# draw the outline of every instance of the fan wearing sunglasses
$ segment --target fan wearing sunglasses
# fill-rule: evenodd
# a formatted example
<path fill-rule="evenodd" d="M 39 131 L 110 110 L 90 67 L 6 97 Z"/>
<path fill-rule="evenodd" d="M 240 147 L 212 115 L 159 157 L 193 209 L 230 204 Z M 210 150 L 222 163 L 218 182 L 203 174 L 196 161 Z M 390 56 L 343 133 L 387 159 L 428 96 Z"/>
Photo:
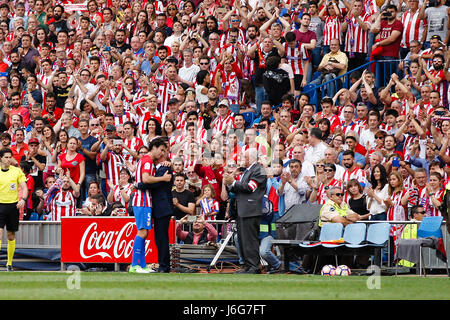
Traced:
<path fill-rule="evenodd" d="M 360 216 L 356 213 L 352 211 L 349 207 L 343 200 L 344 193 L 341 187 L 330 187 L 327 192 L 328 199 L 326 203 L 321 207 L 320 214 L 319 227 L 329 223 L 341 223 L 345 226 L 360 220 Z"/>

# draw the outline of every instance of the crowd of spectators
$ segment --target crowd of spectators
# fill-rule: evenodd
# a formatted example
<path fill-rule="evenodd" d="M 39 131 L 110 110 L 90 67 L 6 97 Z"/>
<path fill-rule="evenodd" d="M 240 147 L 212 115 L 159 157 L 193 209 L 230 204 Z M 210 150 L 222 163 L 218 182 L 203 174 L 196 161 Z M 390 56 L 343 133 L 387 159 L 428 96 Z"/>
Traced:
<path fill-rule="evenodd" d="M 301 0 L 239 0 L 167 1 L 90 0 L 83 4 L 76 1 L 20 0 L 3 2 L 0 6 L 0 127 L 2 147 L 13 150 L 13 163 L 26 172 L 29 197 L 22 219 L 36 218 L 57 221 L 63 216 L 129 215 L 129 204 L 135 189 L 133 178 L 138 160 L 148 152 L 148 143 L 157 136 L 164 136 L 170 149 L 169 158 L 174 173 L 173 204 L 177 220 L 200 212 L 206 221 L 230 217 L 232 195 L 221 182 L 225 172 L 239 177 L 243 151 L 255 147 L 269 178 L 267 192 L 278 217 L 296 203 L 327 203 L 327 189 L 336 186 L 342 189 L 344 202 L 363 219 L 409 220 L 408 208 L 420 204 L 428 216 L 442 215 L 441 206 L 449 172 L 450 114 L 448 108 L 449 55 L 447 51 L 450 8 L 441 0 L 376 1 L 370 0 L 329 0 L 316 2 Z M 311 83 L 318 85 L 328 81 L 323 89 L 328 95 L 313 104 L 302 88 Z M 330 80 L 351 71 L 351 86 L 346 88 Z M 380 68 L 355 69 L 372 60 L 387 62 Z M 383 86 L 378 88 L 376 79 L 383 79 Z"/>

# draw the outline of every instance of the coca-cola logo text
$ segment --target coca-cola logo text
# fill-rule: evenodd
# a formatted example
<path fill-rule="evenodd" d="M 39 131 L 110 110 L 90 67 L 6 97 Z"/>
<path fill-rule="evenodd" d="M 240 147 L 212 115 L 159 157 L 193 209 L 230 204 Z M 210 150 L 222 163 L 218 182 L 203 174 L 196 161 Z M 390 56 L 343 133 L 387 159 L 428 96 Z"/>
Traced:
<path fill-rule="evenodd" d="M 80 250 L 80 256 L 84 259 L 89 259 L 98 256 L 104 259 L 106 258 L 113 259 L 127 259 L 132 255 L 134 240 L 133 234 L 135 235 L 133 222 L 129 222 L 124 225 L 121 230 L 102 231 L 98 230 L 98 226 L 97 222 L 92 222 L 86 229 L 81 239 L 79 250 Z M 150 247 L 150 240 L 146 240 L 145 246 L 146 250 L 146 255 L 153 251 Z"/>

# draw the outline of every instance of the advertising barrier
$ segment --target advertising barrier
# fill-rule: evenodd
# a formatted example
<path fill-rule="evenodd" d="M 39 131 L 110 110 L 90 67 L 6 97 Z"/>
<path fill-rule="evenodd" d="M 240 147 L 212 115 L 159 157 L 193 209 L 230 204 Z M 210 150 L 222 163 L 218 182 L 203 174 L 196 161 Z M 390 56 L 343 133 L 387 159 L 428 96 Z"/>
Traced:
<path fill-rule="evenodd" d="M 61 263 L 73 262 L 82 263 L 131 263 L 134 239 L 137 231 L 134 217 L 63 217 L 61 220 Z M 145 247 L 146 251 L 146 263 L 158 263 L 158 255 L 153 230 L 149 230 L 148 236 Z M 169 244 L 175 243 L 175 220 L 172 218 L 169 228 Z"/>

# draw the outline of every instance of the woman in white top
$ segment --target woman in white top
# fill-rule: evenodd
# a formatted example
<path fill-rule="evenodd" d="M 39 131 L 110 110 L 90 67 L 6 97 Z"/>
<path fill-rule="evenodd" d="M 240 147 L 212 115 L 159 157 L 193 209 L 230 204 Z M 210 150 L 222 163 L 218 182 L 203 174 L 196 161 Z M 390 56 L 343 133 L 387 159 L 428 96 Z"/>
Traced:
<path fill-rule="evenodd" d="M 370 220 L 386 220 L 386 206 L 384 202 L 389 197 L 388 192 L 388 188 L 387 173 L 385 168 L 382 164 L 378 164 L 373 168 L 371 176 L 371 187 L 367 187 L 365 190 L 368 197 L 367 207 L 370 213 Z"/>
<path fill-rule="evenodd" d="M 210 77 L 209 72 L 205 70 L 202 70 L 197 73 L 196 80 L 195 90 L 197 103 L 204 106 L 208 103 L 209 99 L 207 95 L 209 86 L 210 84 Z"/>

